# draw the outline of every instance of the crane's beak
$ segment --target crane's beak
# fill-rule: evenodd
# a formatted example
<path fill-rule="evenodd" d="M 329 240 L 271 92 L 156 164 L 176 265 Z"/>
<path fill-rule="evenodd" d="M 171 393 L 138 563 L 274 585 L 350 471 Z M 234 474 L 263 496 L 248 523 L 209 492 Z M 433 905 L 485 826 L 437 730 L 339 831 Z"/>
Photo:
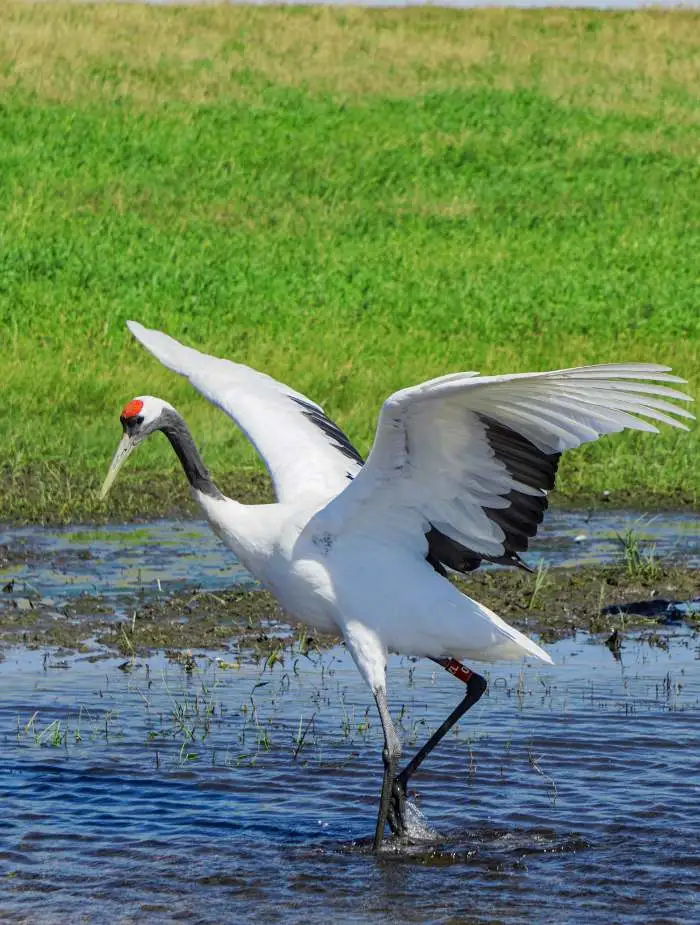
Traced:
<path fill-rule="evenodd" d="M 106 477 L 100 491 L 100 500 L 104 499 L 109 491 L 120 469 L 137 444 L 129 435 L 125 433 L 120 442 L 111 463 Z"/>

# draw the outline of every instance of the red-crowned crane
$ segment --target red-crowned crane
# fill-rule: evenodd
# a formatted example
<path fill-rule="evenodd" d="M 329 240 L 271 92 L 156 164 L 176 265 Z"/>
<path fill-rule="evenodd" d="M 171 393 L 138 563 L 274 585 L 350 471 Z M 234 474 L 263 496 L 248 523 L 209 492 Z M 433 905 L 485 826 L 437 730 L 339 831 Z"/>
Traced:
<path fill-rule="evenodd" d="M 516 565 L 543 517 L 561 453 L 602 436 L 628 429 L 658 432 L 649 419 L 687 430 L 678 418 L 693 419 L 693 415 L 668 400 L 691 400 L 670 386 L 685 381 L 669 374 L 667 367 L 650 364 L 607 364 L 546 372 L 483 377 L 473 372 L 450 374 L 388 396 L 380 412 L 374 443 L 366 463 L 319 405 L 267 375 L 228 360 L 205 355 L 161 333 L 129 321 L 130 332 L 165 366 L 188 379 L 195 388 L 232 418 L 260 453 L 272 477 L 278 503 L 248 506 L 226 497 L 214 484 L 183 419 L 168 402 L 147 395 L 132 399 L 121 412 L 123 435 L 101 491 L 104 497 L 129 453 L 152 432 L 163 431 L 178 455 L 194 496 L 214 531 L 258 580 L 274 594 L 289 617 L 322 631 L 339 632 L 375 699 L 384 733 L 384 776 L 373 846 L 380 848 L 387 822 L 396 835 L 405 834 L 405 798 L 409 777 L 454 724 L 483 694 L 487 682 L 461 662 L 517 659 L 525 655 L 551 664 L 548 653 L 484 606 L 464 595 L 447 578 L 448 571 L 469 572 L 483 560 Z M 403 770 L 397 773 L 402 749 L 389 712 L 386 691 L 387 655 L 389 651 L 433 659 L 466 684 L 465 697 Z"/>

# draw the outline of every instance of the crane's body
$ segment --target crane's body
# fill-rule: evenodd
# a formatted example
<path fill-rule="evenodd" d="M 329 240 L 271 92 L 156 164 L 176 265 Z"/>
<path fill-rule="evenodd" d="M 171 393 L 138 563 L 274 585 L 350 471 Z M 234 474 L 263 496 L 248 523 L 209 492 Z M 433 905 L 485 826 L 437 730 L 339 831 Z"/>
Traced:
<path fill-rule="evenodd" d="M 408 778 L 450 728 L 483 694 L 487 683 L 460 662 L 528 658 L 552 663 L 543 649 L 484 606 L 461 593 L 448 578 L 448 570 L 468 573 L 484 560 L 516 566 L 543 517 L 562 451 L 626 428 L 657 432 L 647 418 L 687 430 L 678 419 L 694 416 L 669 400 L 690 400 L 668 385 L 684 381 L 653 364 L 613 364 L 547 372 L 486 377 L 473 373 L 454 373 L 393 394 L 383 404 L 373 448 L 366 462 L 320 406 L 274 379 L 240 364 L 199 353 L 168 336 L 129 321 L 130 331 L 166 366 L 189 379 L 202 394 L 229 414 L 258 449 L 270 472 L 278 499 L 275 504 L 247 506 L 227 497 L 215 486 L 180 415 L 165 401 L 145 395 L 128 402 L 121 415 L 124 434 L 103 487 L 104 496 L 129 452 L 152 432 L 162 430 L 178 455 L 196 500 L 214 531 L 259 581 L 273 593 L 290 618 L 318 630 L 340 634 L 375 698 L 385 737 L 383 785 L 374 843 L 379 848 L 387 821 L 398 835 L 405 831 L 404 802 Z M 400 748 L 386 699 L 386 659 L 390 651 L 434 659 L 468 686 L 464 699 L 399 775 L 396 771 Z"/>
<path fill-rule="evenodd" d="M 228 498 L 212 499 L 194 491 L 195 498 L 216 535 L 233 551 L 237 558 L 278 601 L 287 615 L 293 620 L 325 633 L 340 633 L 341 629 L 335 617 L 332 588 L 332 579 L 312 543 L 301 540 L 305 528 L 322 503 L 296 506 L 280 504 L 271 504 L 244 506 Z"/>
<path fill-rule="evenodd" d="M 319 515 L 331 499 L 305 499 L 305 503 L 245 506 L 227 498 L 215 499 L 195 491 L 195 498 L 214 531 L 253 575 L 274 595 L 289 617 L 320 631 L 340 634 L 349 645 L 361 673 L 372 689 L 383 677 L 387 651 L 413 656 L 491 661 L 532 656 L 547 663 L 552 661 L 542 649 L 487 608 L 461 593 L 448 579 L 434 570 L 426 561 L 427 545 L 419 552 L 370 537 L 335 535 L 324 527 L 324 518 Z"/>

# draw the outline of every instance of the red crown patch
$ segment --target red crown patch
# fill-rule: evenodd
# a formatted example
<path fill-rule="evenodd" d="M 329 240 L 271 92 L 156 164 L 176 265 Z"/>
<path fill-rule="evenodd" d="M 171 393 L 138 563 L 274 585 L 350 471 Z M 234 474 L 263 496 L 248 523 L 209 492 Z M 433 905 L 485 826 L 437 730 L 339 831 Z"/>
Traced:
<path fill-rule="evenodd" d="M 122 418 L 129 419 L 138 415 L 141 411 L 143 407 L 143 402 L 137 398 L 127 403 L 122 410 L 121 415 Z"/>

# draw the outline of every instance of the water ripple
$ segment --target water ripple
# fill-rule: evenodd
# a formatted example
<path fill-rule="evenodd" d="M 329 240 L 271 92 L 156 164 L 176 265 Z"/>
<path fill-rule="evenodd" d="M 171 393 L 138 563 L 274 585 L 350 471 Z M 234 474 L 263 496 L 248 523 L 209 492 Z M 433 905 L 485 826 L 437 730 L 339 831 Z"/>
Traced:
<path fill-rule="evenodd" d="M 687 925 L 698 921 L 700 886 L 697 718 L 700 684 L 690 632 L 669 630 L 667 651 L 628 639 L 629 658 L 622 667 L 603 646 L 591 646 L 584 634 L 554 646 L 559 668 L 494 665 L 489 693 L 415 778 L 413 793 L 421 829 L 412 845 L 391 844 L 378 858 L 370 850 L 380 775 L 381 733 L 354 668 L 341 648 L 305 661 L 299 676 L 285 677 L 284 667 L 243 666 L 239 672 L 223 671 L 202 656 L 194 674 L 156 655 L 140 668 L 125 676 L 114 659 L 96 663 L 75 656 L 61 675 L 45 671 L 40 653 L 14 650 L 0 666 L 0 783 L 3 811 L 0 827 L 1 921 L 39 925 L 66 921 L 109 922 L 328 922 L 543 923 L 581 925 L 663 922 Z M 408 753 L 454 704 L 459 692 L 453 679 L 419 663 L 393 659 L 389 686 L 396 712 L 403 703 L 400 731 Z M 684 683 L 669 700 L 664 678 L 683 672 Z M 314 715 L 308 739 L 295 756 L 300 728 Z M 255 689 L 261 671 L 269 683 Z"/>

